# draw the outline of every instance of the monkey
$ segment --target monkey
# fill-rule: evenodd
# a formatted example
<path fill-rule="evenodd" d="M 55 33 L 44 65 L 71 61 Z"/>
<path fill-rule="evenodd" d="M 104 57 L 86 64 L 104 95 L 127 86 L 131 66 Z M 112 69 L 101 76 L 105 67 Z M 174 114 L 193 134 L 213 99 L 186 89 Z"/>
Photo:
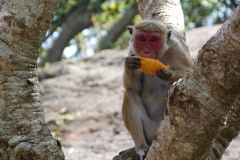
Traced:
<path fill-rule="evenodd" d="M 172 30 L 167 29 L 166 25 L 159 21 L 153 20 L 142 20 L 134 26 L 126 26 L 131 36 L 129 46 L 130 50 L 128 55 L 125 59 L 124 67 L 123 82 L 124 90 L 125 88 L 122 109 L 122 115 L 124 123 L 134 142 L 136 151 L 139 155 L 141 160 L 145 158 L 147 152 L 156 134 L 158 127 L 164 116 L 164 110 L 166 106 L 166 101 L 168 89 L 169 89 L 171 84 L 184 76 L 186 72 L 191 66 L 193 62 L 188 51 L 184 46 L 185 41 L 181 41 L 172 34 Z M 160 70 L 154 75 L 150 75 L 137 71 L 140 66 L 140 59 L 134 56 L 136 55 L 156 59 L 169 67 L 169 71 Z"/>

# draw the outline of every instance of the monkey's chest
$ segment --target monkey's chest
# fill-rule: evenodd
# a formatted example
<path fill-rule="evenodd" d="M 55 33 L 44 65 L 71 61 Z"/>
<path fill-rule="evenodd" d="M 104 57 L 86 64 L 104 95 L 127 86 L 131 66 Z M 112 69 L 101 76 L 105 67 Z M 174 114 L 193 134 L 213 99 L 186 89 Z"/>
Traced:
<path fill-rule="evenodd" d="M 145 90 L 148 90 L 145 92 L 151 95 L 161 93 L 165 92 L 164 93 L 168 90 L 168 87 L 169 89 L 168 84 L 162 83 L 158 85 L 155 85 L 151 86 L 153 85 L 147 86 L 146 86 Z"/>
<path fill-rule="evenodd" d="M 158 97 L 160 95 L 165 95 L 167 92 L 170 86 L 170 82 L 164 81 L 162 80 L 158 77 L 157 76 L 145 75 L 142 80 L 142 94 L 144 94 L 146 96 L 151 96 L 156 97 L 154 96 Z"/>

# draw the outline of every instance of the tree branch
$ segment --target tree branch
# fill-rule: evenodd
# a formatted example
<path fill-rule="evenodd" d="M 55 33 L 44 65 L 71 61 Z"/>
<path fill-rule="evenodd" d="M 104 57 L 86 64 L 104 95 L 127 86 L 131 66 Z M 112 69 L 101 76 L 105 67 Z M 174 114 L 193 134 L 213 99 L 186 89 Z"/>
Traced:
<path fill-rule="evenodd" d="M 44 66 L 46 62 L 50 62 L 50 63 L 54 62 L 59 61 L 61 60 L 62 54 L 64 49 L 72 38 L 78 33 L 82 31 L 82 30 L 91 26 L 92 26 L 91 15 L 91 13 L 90 12 L 86 12 L 84 13 L 80 7 L 74 11 L 69 17 L 66 22 L 65 26 L 62 29 L 62 31 L 59 36 L 55 41 L 53 45 L 48 51 L 46 56 L 42 61 L 40 64 L 40 66 Z"/>
<path fill-rule="evenodd" d="M 223 154 L 225 150 L 229 145 L 233 138 L 234 138 L 239 134 L 240 128 L 240 116 L 239 118 L 240 110 L 240 94 L 239 94 L 229 112 L 224 123 L 224 126 L 222 130 L 219 134 L 213 141 L 211 149 L 207 159 L 214 159 L 214 157 L 217 157 L 217 159 L 220 159 Z"/>
<path fill-rule="evenodd" d="M 121 19 L 109 30 L 107 36 L 102 39 L 99 46 L 99 50 L 101 50 L 109 48 L 109 44 L 110 45 L 116 41 L 122 33 L 126 30 L 126 26 L 130 24 L 132 24 L 131 23 L 133 19 L 136 15 L 138 13 L 137 6 L 136 4 L 133 4 L 125 13 Z"/>
<path fill-rule="evenodd" d="M 219 157 L 219 153 L 222 154 L 228 144 L 240 129 L 236 127 L 237 131 L 232 136 L 228 136 L 228 140 L 225 144 L 214 146 L 211 144 L 217 144 L 216 140 L 220 142 L 221 136 L 220 134 L 230 133 L 229 128 L 226 128 L 224 123 L 228 114 L 237 111 L 231 107 L 239 102 L 236 97 L 240 92 L 240 69 L 239 65 L 240 53 L 240 25 L 238 25 L 240 20 L 240 6 L 234 12 L 230 19 L 225 22 L 221 29 L 217 32 L 215 36 L 209 40 L 207 44 L 201 49 L 197 60 L 194 65 L 186 76 L 172 87 L 169 92 L 169 103 L 166 109 L 166 114 L 157 134 L 158 135 L 156 139 L 153 143 L 149 151 L 147 158 L 154 157 L 158 159 L 207 159 L 207 157 Z M 234 126 L 237 124 L 233 122 Z M 226 136 L 222 137 L 226 139 Z"/>
<path fill-rule="evenodd" d="M 48 33 L 45 38 L 44 41 L 50 37 L 56 30 L 59 26 L 61 26 L 64 21 L 64 19 L 62 19 L 56 23 L 52 25 L 51 26 L 48 31 Z"/>

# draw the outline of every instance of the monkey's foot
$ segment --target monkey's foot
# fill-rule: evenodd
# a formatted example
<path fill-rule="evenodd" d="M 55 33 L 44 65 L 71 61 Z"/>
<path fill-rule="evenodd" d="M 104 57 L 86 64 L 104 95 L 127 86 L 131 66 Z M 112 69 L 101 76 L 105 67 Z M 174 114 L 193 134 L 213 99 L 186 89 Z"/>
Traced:
<path fill-rule="evenodd" d="M 148 151 L 149 147 L 148 146 L 146 147 L 142 147 L 136 152 L 139 154 L 140 158 L 140 160 L 144 160 L 146 157 L 146 155 Z"/>

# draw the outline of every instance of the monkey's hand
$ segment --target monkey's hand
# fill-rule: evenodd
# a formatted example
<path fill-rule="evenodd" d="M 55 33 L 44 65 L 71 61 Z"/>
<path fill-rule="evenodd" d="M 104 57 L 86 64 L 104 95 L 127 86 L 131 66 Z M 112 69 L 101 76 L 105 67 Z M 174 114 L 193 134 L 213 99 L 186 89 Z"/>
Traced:
<path fill-rule="evenodd" d="M 132 57 L 135 55 L 131 55 L 127 57 L 126 56 L 125 63 L 125 68 L 130 71 L 132 71 L 136 69 L 140 68 L 140 59 L 136 57 Z"/>
<path fill-rule="evenodd" d="M 164 70 L 160 70 L 156 72 L 157 76 L 163 80 L 166 81 L 171 81 L 172 75 L 173 75 L 171 70 L 167 71 Z"/>

